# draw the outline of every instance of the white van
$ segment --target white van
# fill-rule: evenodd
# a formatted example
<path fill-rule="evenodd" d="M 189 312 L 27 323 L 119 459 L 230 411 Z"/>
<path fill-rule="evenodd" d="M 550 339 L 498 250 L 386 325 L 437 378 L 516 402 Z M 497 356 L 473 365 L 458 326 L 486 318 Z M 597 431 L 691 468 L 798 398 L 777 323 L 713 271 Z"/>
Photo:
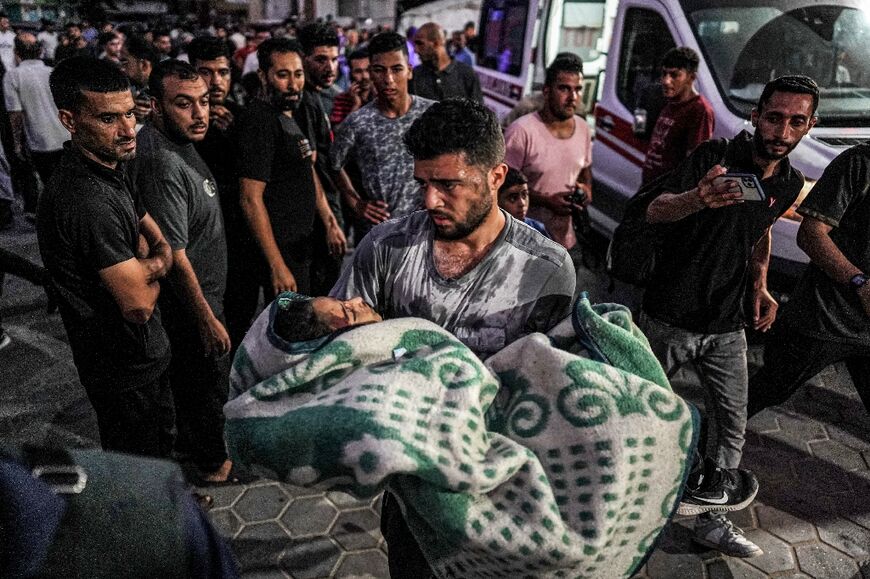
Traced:
<path fill-rule="evenodd" d="M 710 101 L 715 113 L 715 137 L 731 137 L 744 129 L 752 130 L 749 117 L 766 81 L 785 74 L 806 74 L 817 81 L 821 89 L 818 124 L 790 155 L 791 162 L 808 177 L 802 195 L 806 194 L 830 161 L 846 148 L 870 138 L 870 17 L 866 2 L 856 0 L 621 0 L 616 14 L 600 99 L 595 108 L 596 135 L 593 146 L 594 201 L 589 213 L 595 228 L 609 236 L 620 221 L 626 202 L 639 188 L 647 143 L 635 124 L 635 110 L 642 120 L 643 93 L 659 78 L 661 56 L 673 46 L 689 46 L 702 55 L 696 88 Z M 797 247 L 795 238 L 800 217 L 791 210 L 774 225 L 773 266 L 781 272 L 795 276 L 808 257 Z"/>

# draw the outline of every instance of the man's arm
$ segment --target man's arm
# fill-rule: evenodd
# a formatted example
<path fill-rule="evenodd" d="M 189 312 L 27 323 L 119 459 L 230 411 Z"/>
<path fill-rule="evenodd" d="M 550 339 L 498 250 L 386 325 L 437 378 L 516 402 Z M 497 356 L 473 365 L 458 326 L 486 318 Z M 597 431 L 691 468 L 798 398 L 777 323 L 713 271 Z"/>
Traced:
<path fill-rule="evenodd" d="M 525 324 L 524 333 L 547 332 L 571 313 L 571 307 L 574 302 L 574 295 L 576 287 L 576 273 L 571 259 L 566 252 L 561 265 L 542 286 L 535 304 Z"/>
<path fill-rule="evenodd" d="M 149 214 L 145 213 L 139 222 L 140 240 L 140 251 L 137 256 L 147 275 L 148 283 L 153 282 L 165 276 L 173 266 L 173 258 L 171 249 L 157 224 Z"/>
<path fill-rule="evenodd" d="M 12 130 L 13 142 L 13 152 L 16 157 L 20 159 L 24 159 L 26 155 L 26 143 L 25 136 L 24 115 L 23 111 L 9 111 L 9 118 Z"/>
<path fill-rule="evenodd" d="M 346 238 L 333 213 L 330 207 L 320 180 L 316 170 L 312 166 L 316 195 L 316 205 L 319 216 L 325 227 L 327 238 L 327 245 L 331 254 L 335 256 L 343 256 L 346 251 Z"/>
<path fill-rule="evenodd" d="M 231 345 L 229 336 L 223 324 L 218 320 L 204 296 L 199 281 L 187 256 L 185 249 L 179 249 L 172 252 L 174 266 L 169 274 L 174 286 L 180 289 L 186 304 L 193 312 L 196 318 L 199 332 L 205 355 L 209 355 L 213 353 L 217 356 L 223 356 L 229 352 Z"/>
<path fill-rule="evenodd" d="M 718 177 L 727 173 L 727 169 L 718 164 L 712 167 L 702 178 L 696 187 L 682 193 L 664 193 L 655 198 L 648 207 L 646 216 L 648 223 L 666 223 L 678 221 L 707 208 L 718 208 L 741 203 L 741 193 L 737 186 L 725 182 L 714 184 L 713 181 Z"/>
<path fill-rule="evenodd" d="M 345 202 L 359 219 L 377 224 L 389 219 L 390 215 L 387 204 L 383 201 L 379 200 L 368 200 L 362 199 L 358 192 L 354 188 L 344 169 L 343 169 L 336 175 L 335 184 Z"/>
<path fill-rule="evenodd" d="M 766 232 L 756 244 L 753 250 L 750 262 L 750 268 L 753 286 L 752 298 L 753 302 L 753 328 L 758 331 L 766 332 L 772 325 L 776 318 L 778 303 L 769 292 L 767 286 L 767 278 L 772 240 L 772 231 L 769 227 Z"/>
<path fill-rule="evenodd" d="M 263 197 L 266 186 L 266 182 L 243 178 L 240 181 L 240 205 L 253 234 L 266 260 L 271 272 L 273 290 L 276 294 L 285 291 L 296 291 L 297 287 L 295 278 L 285 263 L 275 240 L 270 220 L 265 205 Z"/>
<path fill-rule="evenodd" d="M 127 260 L 99 270 L 98 273 L 102 281 L 120 308 L 123 318 L 129 322 L 137 324 L 144 324 L 148 322 L 154 310 L 160 290 L 159 283 L 155 281 L 148 281 L 149 274 L 138 259 L 134 257 Z"/>

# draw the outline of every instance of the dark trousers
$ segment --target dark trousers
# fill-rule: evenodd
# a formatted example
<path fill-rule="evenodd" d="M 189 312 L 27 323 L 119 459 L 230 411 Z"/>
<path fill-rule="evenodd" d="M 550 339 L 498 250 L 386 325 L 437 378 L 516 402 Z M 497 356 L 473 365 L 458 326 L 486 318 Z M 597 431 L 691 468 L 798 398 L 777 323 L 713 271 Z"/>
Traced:
<path fill-rule="evenodd" d="M 90 400 L 96 412 L 102 447 L 104 450 L 160 458 L 167 458 L 171 456 L 174 437 L 174 409 L 168 374 L 165 372 L 157 378 L 146 384 L 115 392 L 104 386 L 85 386 Z"/>
<path fill-rule="evenodd" d="M 229 382 L 230 356 L 205 355 L 195 319 L 185 311 L 180 311 L 176 305 L 161 301 L 162 320 L 170 342 L 172 354 L 169 370 L 171 389 L 175 407 L 178 436 L 177 451 L 190 456 L 191 461 L 204 472 L 212 472 L 218 469 L 228 457 L 223 437 L 224 424 L 223 405 L 227 402 Z"/>
<path fill-rule="evenodd" d="M 397 501 L 390 492 L 386 491 L 383 498 L 381 514 L 381 531 L 388 545 L 388 561 L 391 579 L 427 579 L 434 576 L 418 544 L 404 519 Z"/>
<path fill-rule="evenodd" d="M 326 296 L 338 280 L 341 272 L 342 259 L 331 255 L 326 240 L 326 229 L 318 219 L 315 224 L 312 246 L 312 257 L 310 271 L 310 296 Z"/>
<path fill-rule="evenodd" d="M 870 346 L 864 346 L 824 340 L 803 335 L 781 324 L 777 324 L 765 340 L 764 367 L 749 380 L 748 415 L 753 416 L 765 408 L 783 403 L 806 382 L 830 365 L 844 361 L 849 373 L 866 409 L 870 412 Z"/>

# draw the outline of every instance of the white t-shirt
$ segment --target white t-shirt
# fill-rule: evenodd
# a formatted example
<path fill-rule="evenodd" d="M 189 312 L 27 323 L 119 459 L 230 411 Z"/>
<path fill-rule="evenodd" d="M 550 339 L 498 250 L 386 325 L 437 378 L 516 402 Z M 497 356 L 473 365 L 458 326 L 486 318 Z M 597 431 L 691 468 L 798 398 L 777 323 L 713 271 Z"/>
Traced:
<path fill-rule="evenodd" d="M 55 53 L 58 43 L 57 32 L 42 31 L 38 33 L 37 38 L 41 42 L 43 49 L 43 57 L 47 59 L 54 59 Z"/>
<path fill-rule="evenodd" d="M 29 150 L 37 152 L 50 152 L 62 149 L 63 143 L 70 139 L 70 134 L 59 121 L 57 108 L 50 93 L 49 80 L 52 68 L 45 65 L 43 61 L 31 59 L 22 62 L 16 67 L 7 71 L 4 80 L 5 103 L 8 111 L 23 111 L 26 139 Z"/>
<path fill-rule="evenodd" d="M 16 36 L 12 29 L 5 32 L 0 32 L 0 57 L 7 72 L 15 68 L 14 47 L 14 40 Z"/>

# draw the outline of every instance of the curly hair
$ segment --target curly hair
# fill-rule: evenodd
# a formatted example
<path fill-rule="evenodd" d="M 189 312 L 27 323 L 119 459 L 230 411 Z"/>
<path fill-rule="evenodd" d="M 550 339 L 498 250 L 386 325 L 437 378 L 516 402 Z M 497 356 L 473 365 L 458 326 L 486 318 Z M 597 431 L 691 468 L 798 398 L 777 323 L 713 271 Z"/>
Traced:
<path fill-rule="evenodd" d="M 429 160 L 445 154 L 462 153 L 468 164 L 486 169 L 491 169 L 503 161 L 505 153 L 505 145 L 502 131 L 495 113 L 483 105 L 465 98 L 451 98 L 432 105 L 415 121 L 404 136 L 404 143 L 416 160 Z"/>
<path fill-rule="evenodd" d="M 820 95 L 818 85 L 812 78 L 802 75 L 785 75 L 770 81 L 766 84 L 759 98 L 756 109 L 761 112 L 764 106 L 770 99 L 774 92 L 782 92 L 800 94 L 805 94 L 811 96 L 813 101 L 812 113 L 815 114 L 818 107 Z"/>
<path fill-rule="evenodd" d="M 544 82 L 545 86 L 553 86 L 559 74 L 563 72 L 582 75 L 583 73 L 583 62 L 578 55 L 570 53 L 559 53 L 556 57 L 546 69 Z"/>
<path fill-rule="evenodd" d="M 311 55 L 315 48 L 322 46 L 336 47 L 340 46 L 339 37 L 334 27 L 325 23 L 318 22 L 314 22 L 306 25 L 297 31 L 297 38 L 301 45 L 305 55 Z"/>

